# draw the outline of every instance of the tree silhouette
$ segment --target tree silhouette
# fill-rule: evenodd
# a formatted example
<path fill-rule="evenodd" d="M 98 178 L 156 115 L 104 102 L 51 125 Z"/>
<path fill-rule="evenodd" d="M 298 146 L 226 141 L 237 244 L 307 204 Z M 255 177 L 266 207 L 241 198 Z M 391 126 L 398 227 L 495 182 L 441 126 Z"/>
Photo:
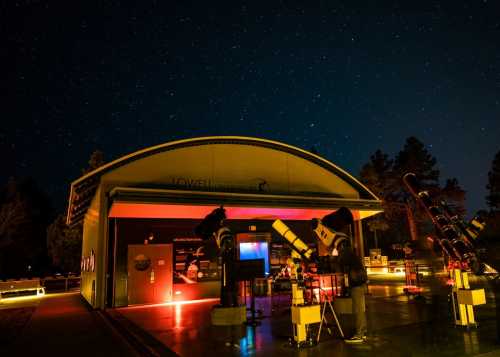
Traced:
<path fill-rule="evenodd" d="M 45 228 L 52 218 L 52 208 L 48 198 L 31 178 L 20 179 L 11 177 L 4 188 L 0 190 L 0 276 L 9 278 L 24 277 L 30 274 L 41 273 L 46 260 Z"/>
<path fill-rule="evenodd" d="M 53 268 L 59 271 L 77 273 L 80 269 L 81 248 L 82 240 L 83 226 L 82 222 L 71 227 L 67 226 L 64 214 L 59 214 L 46 230 L 46 237 L 48 252 Z M 99 150 L 94 150 L 90 156 L 87 167 L 81 170 L 83 175 L 87 174 L 102 166 L 105 162 L 103 152 Z"/>
<path fill-rule="evenodd" d="M 390 229 L 390 224 L 387 218 L 391 216 L 391 207 L 388 200 L 391 186 L 393 161 L 389 159 L 387 154 L 386 154 L 379 149 L 370 157 L 370 161 L 362 167 L 360 175 L 360 181 L 364 184 L 376 195 L 381 199 L 384 210 L 385 211 L 367 220 L 367 224 L 369 231 L 373 233 L 375 247 L 378 247 L 378 231 L 384 232 Z"/>
<path fill-rule="evenodd" d="M 423 233 L 427 233 L 433 230 L 432 226 L 422 210 L 411 200 L 411 196 L 407 191 L 402 181 L 402 176 L 408 172 L 413 172 L 433 194 L 439 194 L 439 171 L 436 167 L 437 160 L 428 152 L 423 143 L 414 137 L 408 137 L 403 148 L 392 161 L 388 155 L 378 150 L 370 157 L 370 161 L 362 167 L 359 180 L 381 199 L 384 213 L 367 220 L 368 229 L 376 235 L 377 231 L 385 231 L 384 236 L 386 243 L 397 242 L 401 243 L 409 239 L 411 235 L 410 225 L 416 229 L 416 226 Z"/>
<path fill-rule="evenodd" d="M 387 154 L 383 153 L 379 148 L 370 158 L 370 161 L 362 167 L 360 175 L 361 182 L 363 183 L 374 193 L 381 199 L 386 199 L 390 191 L 392 176 L 393 161 L 389 159 Z"/>
<path fill-rule="evenodd" d="M 408 137 L 402 150 L 397 154 L 394 161 L 393 200 L 402 204 L 407 204 L 407 209 L 410 209 L 416 226 L 425 235 L 434 231 L 432 224 L 428 219 L 423 209 L 414 201 L 404 185 L 401 178 L 408 172 L 413 172 L 417 177 L 422 187 L 429 191 L 432 196 L 440 195 L 439 180 L 440 171 L 436 168 L 437 160 L 428 151 L 423 143 L 414 137 Z"/>
<path fill-rule="evenodd" d="M 12 192 L 15 184 L 13 177 L 9 181 L 7 190 L 11 192 L 7 196 L 0 208 L 0 249 L 11 246 L 15 241 L 16 233 L 21 227 L 29 222 L 29 214 L 26 200 L 21 198 L 18 192 Z"/>
<path fill-rule="evenodd" d="M 439 185 L 439 171 L 436 167 L 437 160 L 428 152 L 423 143 L 413 136 L 406 139 L 406 140 L 403 150 L 398 153 L 394 161 L 394 173 L 399 177 L 395 182 L 397 191 L 404 192 L 404 197 L 407 197 L 406 189 L 403 188 L 401 179 L 403 175 L 409 172 L 415 173 L 421 185 L 429 189 L 436 189 Z"/>
<path fill-rule="evenodd" d="M 451 179 L 447 179 L 445 184 L 441 191 L 441 199 L 444 200 L 453 211 L 463 217 L 466 213 L 465 204 L 465 199 L 466 193 L 460 186 L 456 177 Z"/>
<path fill-rule="evenodd" d="M 492 211 L 500 211 L 500 150 L 495 156 L 492 165 L 491 171 L 488 172 L 488 182 L 487 186 L 488 194 L 486 200 L 488 205 Z"/>
<path fill-rule="evenodd" d="M 88 167 L 82 169 L 82 175 L 84 175 L 92 171 L 93 171 L 101 166 L 105 163 L 104 159 L 104 155 L 102 151 L 98 150 L 94 150 L 92 153 L 88 162 Z"/>
<path fill-rule="evenodd" d="M 47 245 L 48 253 L 51 258 L 53 268 L 60 271 L 77 273 L 80 269 L 80 262 L 82 238 L 82 225 L 77 225 L 74 227 L 68 227 L 66 223 L 66 218 L 64 214 L 60 214 L 47 229 Z"/>

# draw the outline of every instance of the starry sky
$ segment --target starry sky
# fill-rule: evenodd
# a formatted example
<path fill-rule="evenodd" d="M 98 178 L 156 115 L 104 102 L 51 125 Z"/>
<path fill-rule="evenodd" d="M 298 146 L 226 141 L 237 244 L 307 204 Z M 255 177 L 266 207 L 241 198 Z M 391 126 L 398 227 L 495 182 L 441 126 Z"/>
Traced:
<path fill-rule="evenodd" d="M 0 183 L 5 183 L 9 176 L 33 176 L 52 198 L 54 205 L 62 211 L 65 207 L 71 181 L 78 178 L 92 151 L 100 148 L 108 161 L 145 147 L 183 138 L 210 135 L 240 135 L 261 137 L 281 141 L 309 150 L 314 146 L 320 154 L 356 176 L 375 150 L 380 149 L 392 156 L 401 150 L 407 137 L 416 135 L 437 159 L 442 180 L 455 176 L 466 191 L 469 213 L 485 207 L 487 175 L 496 152 L 500 151 L 500 6 L 497 1 L 442 1 L 432 2 L 398 1 L 357 2 L 351 1 L 293 1 L 239 2 L 141 1 L 134 5 L 119 1 L 59 1 L 11 0 L 0 5 L 1 63 L 1 101 L 0 150 L 3 160 Z"/>

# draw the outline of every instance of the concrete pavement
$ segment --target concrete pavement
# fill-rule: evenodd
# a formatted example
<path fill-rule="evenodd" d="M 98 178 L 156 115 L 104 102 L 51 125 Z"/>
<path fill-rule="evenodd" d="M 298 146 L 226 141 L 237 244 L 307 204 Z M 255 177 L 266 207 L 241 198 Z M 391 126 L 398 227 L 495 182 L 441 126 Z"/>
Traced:
<path fill-rule="evenodd" d="M 115 333 L 97 313 L 88 309 L 78 293 L 66 293 L 62 294 L 51 294 L 33 302 L 35 310 L 31 318 L 20 333 L 17 333 L 15 339 L 0 346 L 0 355 L 7 356 L 110 356 L 130 357 L 137 356 L 135 352 L 121 336 Z"/>
<path fill-rule="evenodd" d="M 290 347 L 287 340 L 291 335 L 290 313 L 284 296 L 284 304 L 274 309 L 269 297 L 257 298 L 256 304 L 263 317 L 259 326 L 215 327 L 210 324 L 210 309 L 217 301 L 212 300 L 189 302 L 182 304 L 165 304 L 114 309 L 104 312 L 90 311 L 77 293 L 49 295 L 30 304 L 26 302 L 16 307 L 20 311 L 35 311 L 28 321 L 18 325 L 14 341 L 4 341 L 0 346 L 0 355 L 27 356 L 173 356 L 172 350 L 180 356 L 342 356 L 460 356 L 500 356 L 500 347 L 497 334 L 499 327 L 495 298 L 485 282 L 480 280 L 472 282 L 478 287 L 482 285 L 487 291 L 488 304 L 476 308 L 477 328 L 464 329 L 454 326 L 447 294 L 448 287 L 430 281 L 424 282 L 423 300 L 411 299 L 403 293 L 403 283 L 396 281 L 373 281 L 370 285 L 367 297 L 367 312 L 369 331 L 367 342 L 358 346 L 345 344 L 333 326 L 334 336 L 323 333 L 319 345 L 310 348 L 299 350 Z M 347 333 L 352 327 L 351 315 L 339 315 L 342 327 Z"/>
<path fill-rule="evenodd" d="M 279 311 L 271 311 L 270 297 L 257 298 L 256 307 L 263 311 L 264 318 L 259 326 L 218 327 L 210 325 L 210 310 L 215 301 L 202 301 L 184 304 L 168 304 L 152 306 L 141 306 L 116 309 L 116 312 L 160 341 L 181 356 L 319 356 L 399 356 L 403 357 L 414 356 L 500 356 L 500 348 L 497 337 L 497 318 L 494 299 L 488 293 L 488 304 L 475 308 L 478 327 L 467 329 L 454 326 L 448 296 L 449 288 L 432 281 L 424 282 L 424 300 L 410 298 L 403 293 L 404 282 L 372 281 L 367 298 L 367 312 L 369 331 L 367 342 L 359 345 L 349 345 L 344 343 L 336 331 L 333 336 L 323 333 L 319 345 L 300 350 L 289 347 L 288 340 L 291 335 L 290 313 L 286 306 Z M 345 332 L 352 329 L 352 315 L 344 315 L 339 317 Z M 486 290 L 489 284 L 483 284 Z"/>

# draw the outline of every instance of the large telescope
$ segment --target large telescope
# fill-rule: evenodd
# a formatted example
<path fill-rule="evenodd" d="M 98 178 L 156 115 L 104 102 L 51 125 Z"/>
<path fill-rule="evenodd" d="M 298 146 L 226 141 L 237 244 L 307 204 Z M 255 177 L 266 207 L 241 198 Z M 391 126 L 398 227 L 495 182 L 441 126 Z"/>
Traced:
<path fill-rule="evenodd" d="M 313 230 L 321 243 L 328 248 L 337 249 L 342 244 L 350 245 L 350 240 L 349 236 L 339 231 L 344 229 L 353 222 L 353 216 L 350 210 L 345 207 L 342 207 L 337 210 L 325 216 L 321 219 L 314 219 L 311 221 Z M 288 226 L 279 219 L 274 222 L 272 226 L 279 234 L 283 236 L 292 247 L 300 256 L 309 261 L 318 259 L 317 253 L 292 232 Z"/>
<path fill-rule="evenodd" d="M 403 181 L 408 190 L 417 202 L 419 203 L 433 223 L 438 235 L 437 239 L 445 252 L 454 260 L 466 263 L 469 268 L 477 275 L 481 275 L 487 270 L 491 270 L 491 268 L 481 260 L 475 246 L 475 240 L 484 227 L 484 223 L 480 219 L 476 217 L 469 223 L 464 222 L 458 215 L 453 213 L 445 201 L 435 202 L 428 191 L 422 186 L 414 173 L 408 173 L 403 176 Z"/>
<path fill-rule="evenodd" d="M 303 290 L 304 292 L 303 280 L 301 272 L 300 261 L 303 260 L 317 264 L 321 264 L 321 259 L 313 248 L 311 248 L 296 235 L 295 235 L 285 223 L 278 219 L 272 223 L 272 227 L 289 243 L 293 250 L 292 255 L 293 261 L 296 266 L 297 277 L 291 283 L 292 296 L 291 317 L 293 328 L 293 339 L 295 343 L 299 347 L 308 340 L 307 325 L 315 323 L 321 322 L 324 317 L 322 317 L 319 304 L 304 305 Z M 334 250 L 338 245 L 348 243 L 350 238 L 346 235 L 335 230 L 344 228 L 348 224 L 352 222 L 352 215 L 348 209 L 344 208 L 323 217 L 323 221 L 318 219 L 313 220 L 313 229 L 319 239 L 325 246 L 329 247 L 333 246 Z M 342 337 L 343 335 L 342 330 L 338 324 Z M 332 308 L 333 313 L 336 319 L 335 313 Z"/>
<path fill-rule="evenodd" d="M 314 249 L 308 247 L 306 243 L 305 243 L 291 231 L 289 227 L 285 223 L 278 219 L 271 226 L 282 236 L 286 239 L 291 246 L 299 255 L 307 260 L 314 260 L 316 256 Z"/>
<path fill-rule="evenodd" d="M 333 247 L 335 249 L 342 243 L 347 243 L 346 240 L 350 242 L 348 235 L 338 231 L 344 230 L 343 229 L 353 223 L 353 216 L 350 210 L 345 207 L 342 207 L 337 210 L 325 216 L 321 219 L 312 219 L 312 228 L 320 242 L 327 248 Z"/>

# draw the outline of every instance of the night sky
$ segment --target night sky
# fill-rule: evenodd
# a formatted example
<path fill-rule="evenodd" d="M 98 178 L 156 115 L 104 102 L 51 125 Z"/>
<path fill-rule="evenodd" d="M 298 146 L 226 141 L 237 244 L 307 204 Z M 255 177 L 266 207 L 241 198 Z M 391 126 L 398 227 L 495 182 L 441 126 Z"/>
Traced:
<path fill-rule="evenodd" d="M 442 179 L 456 177 L 467 192 L 467 208 L 472 212 L 485 206 L 487 176 L 495 153 L 500 150 L 500 4 L 496 1 L 398 2 L 368 1 L 358 8 L 349 1 L 305 1 L 238 2 L 139 1 L 135 8 L 119 1 L 24 1 L 4 0 L 0 6 L 1 62 L 1 102 L 0 148 L 2 156 L 0 183 L 5 183 L 9 176 L 33 176 L 52 197 L 54 205 L 61 210 L 65 208 L 70 182 L 79 176 L 93 150 L 101 149 L 109 161 L 139 149 L 177 139 L 209 135 L 246 135 L 278 140 L 309 150 L 314 146 L 320 154 L 356 176 L 374 151 L 379 148 L 392 156 L 401 150 L 407 137 L 416 135 L 437 159 Z"/>

